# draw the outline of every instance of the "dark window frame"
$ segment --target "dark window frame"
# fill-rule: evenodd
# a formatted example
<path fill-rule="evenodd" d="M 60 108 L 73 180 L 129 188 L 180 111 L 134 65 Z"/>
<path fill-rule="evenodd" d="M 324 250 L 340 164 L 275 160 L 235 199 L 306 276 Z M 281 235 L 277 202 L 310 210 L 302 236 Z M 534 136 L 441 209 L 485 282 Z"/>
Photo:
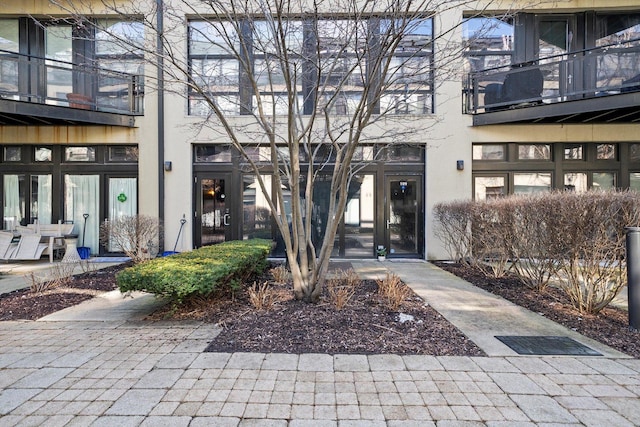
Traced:
<path fill-rule="evenodd" d="M 405 58 L 427 58 L 429 66 L 428 79 L 428 89 L 421 89 L 410 93 L 424 96 L 423 100 L 428 104 L 418 113 L 405 111 L 410 114 L 431 114 L 434 110 L 434 32 L 434 18 L 425 17 L 424 22 L 429 22 L 431 32 L 428 44 L 429 49 L 424 49 L 424 53 L 408 52 L 396 52 L 392 57 Z M 241 115 L 251 114 L 254 107 L 253 92 L 246 87 L 246 72 L 239 64 L 238 81 L 238 91 L 224 91 L 211 93 L 211 97 L 224 96 L 239 96 L 238 105 L 234 114 Z M 188 65 L 191 78 L 199 78 L 193 74 L 194 66 L 193 61 L 209 59 L 237 61 L 237 56 L 223 53 L 210 54 L 202 53 L 193 53 L 191 46 L 192 23 L 207 23 L 211 21 L 194 19 L 188 21 L 187 26 Z M 311 95 L 317 86 L 315 79 L 311 62 L 306 62 L 301 65 L 302 71 L 301 83 L 302 87 L 300 94 L 303 98 L 303 108 L 305 114 L 311 114 L 313 108 Z M 246 43 L 240 43 L 240 55 L 247 58 L 254 66 L 256 60 L 263 60 L 269 56 L 268 54 L 255 54 L 255 52 L 243 52 L 244 47 L 252 47 L 251 29 L 248 21 L 242 21 L 235 27 L 240 30 L 240 36 L 245 37 Z M 194 115 L 195 102 L 202 102 L 205 98 L 192 88 L 188 86 L 186 90 L 188 102 L 187 111 L 188 115 Z M 366 27 L 368 34 L 367 40 L 375 40 L 381 18 L 374 16 L 366 18 Z M 310 20 L 298 19 L 302 23 L 303 39 L 303 46 L 311 46 L 314 34 L 309 28 Z M 371 74 L 367 69 L 368 65 L 365 62 L 364 67 L 366 76 L 369 80 L 364 84 L 374 84 L 378 77 Z M 362 93 L 356 90 L 341 90 L 346 96 Z M 264 91 L 269 96 L 278 95 L 279 91 Z M 392 90 L 384 93 L 386 95 L 403 94 Z M 357 58 L 356 53 L 350 53 L 343 58 Z M 327 18 L 328 23 L 336 20 Z M 343 111 L 334 112 L 339 116 Z M 333 108 L 342 108 L 337 105 Z M 345 105 L 345 114 L 348 107 Z M 214 21 L 224 23 L 225 21 Z M 377 108 L 379 112 L 379 104 Z"/>

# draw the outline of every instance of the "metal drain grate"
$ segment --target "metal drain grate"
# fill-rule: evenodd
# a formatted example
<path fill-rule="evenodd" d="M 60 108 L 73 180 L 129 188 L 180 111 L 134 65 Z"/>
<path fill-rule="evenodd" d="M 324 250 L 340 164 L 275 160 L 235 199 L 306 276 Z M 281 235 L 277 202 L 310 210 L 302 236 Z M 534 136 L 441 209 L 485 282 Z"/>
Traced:
<path fill-rule="evenodd" d="M 588 356 L 602 356 L 602 354 L 568 337 L 560 336 L 494 336 L 499 340 L 519 354 L 528 355 L 565 355 Z"/>

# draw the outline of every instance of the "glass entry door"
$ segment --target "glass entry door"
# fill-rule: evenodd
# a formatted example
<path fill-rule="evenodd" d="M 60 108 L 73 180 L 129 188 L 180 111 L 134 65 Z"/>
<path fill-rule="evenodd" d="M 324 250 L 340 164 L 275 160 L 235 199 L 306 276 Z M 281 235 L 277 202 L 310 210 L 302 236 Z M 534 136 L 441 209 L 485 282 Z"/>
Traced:
<path fill-rule="evenodd" d="M 108 179 L 108 220 L 113 221 L 123 217 L 135 216 L 138 212 L 137 201 L 137 178 L 129 177 L 112 177 Z M 119 251 L 120 249 L 114 245 L 110 240 L 107 244 L 107 252 Z"/>
<path fill-rule="evenodd" d="M 420 256 L 422 252 L 421 235 L 423 216 L 422 212 L 421 177 L 415 176 L 387 176 L 385 181 L 386 201 L 385 217 L 386 223 L 386 237 L 388 252 L 388 256 Z"/>
<path fill-rule="evenodd" d="M 233 219 L 231 213 L 231 207 L 226 195 L 226 191 L 230 183 L 229 177 L 225 175 L 198 177 L 197 182 L 197 202 L 195 224 L 195 245 L 199 247 L 223 242 L 231 239 L 231 226 Z"/>
<path fill-rule="evenodd" d="M 548 62 L 556 63 L 562 59 L 566 59 L 566 54 L 574 50 L 576 45 L 574 17 L 568 16 L 543 16 L 538 17 L 538 38 L 537 53 L 538 59 L 552 57 L 550 60 L 540 60 L 541 64 Z M 560 99 L 565 99 L 566 94 L 573 89 L 576 84 L 573 67 L 572 62 L 560 62 L 558 66 L 550 66 L 550 75 L 545 78 L 544 96 L 553 96 L 558 95 Z"/>

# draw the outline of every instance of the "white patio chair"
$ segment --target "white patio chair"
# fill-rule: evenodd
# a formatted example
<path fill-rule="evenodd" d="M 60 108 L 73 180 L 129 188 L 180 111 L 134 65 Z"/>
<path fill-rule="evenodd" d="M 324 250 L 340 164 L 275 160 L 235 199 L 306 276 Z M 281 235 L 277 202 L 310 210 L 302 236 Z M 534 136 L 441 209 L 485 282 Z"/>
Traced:
<path fill-rule="evenodd" d="M 43 252 L 49 245 L 40 242 L 41 238 L 41 234 L 22 234 L 15 250 L 10 257 L 11 260 L 39 260 Z"/>
<path fill-rule="evenodd" d="M 0 231 L 0 260 L 7 260 L 11 258 L 11 256 L 19 244 L 16 243 L 12 243 L 13 237 L 13 233 L 4 231 Z"/>

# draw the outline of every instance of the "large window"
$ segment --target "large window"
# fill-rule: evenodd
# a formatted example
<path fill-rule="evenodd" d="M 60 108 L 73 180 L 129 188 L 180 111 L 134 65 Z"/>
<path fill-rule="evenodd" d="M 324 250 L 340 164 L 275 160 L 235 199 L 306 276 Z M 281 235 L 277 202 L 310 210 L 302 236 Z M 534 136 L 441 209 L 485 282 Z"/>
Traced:
<path fill-rule="evenodd" d="M 499 17 L 475 17 L 467 19 L 463 22 L 463 40 L 466 60 L 465 67 L 465 72 L 473 72 L 489 68 L 505 66 L 511 64 L 514 47 L 514 27 L 513 18 L 509 17 Z"/>
<path fill-rule="evenodd" d="M 583 192 L 592 189 L 603 190 L 619 188 L 640 189 L 640 144 L 616 143 L 574 143 L 536 144 L 518 143 L 498 144 L 489 143 L 485 144 L 473 144 L 473 168 L 475 196 L 478 200 L 509 194 L 526 193 L 564 189 L 568 191 Z"/>
<path fill-rule="evenodd" d="M 284 23 L 283 32 L 287 50 L 286 61 L 282 55 L 282 47 L 276 46 L 270 22 L 262 21 L 215 22 L 189 21 L 189 68 L 193 84 L 189 88 L 189 115 L 205 115 L 211 112 L 211 102 L 224 113 L 232 115 L 259 113 L 270 115 L 286 114 L 291 102 L 296 103 L 295 108 L 305 114 L 311 114 L 314 108 L 326 109 L 332 115 L 350 114 L 358 106 L 366 85 L 382 83 L 384 91 L 378 106 L 381 113 L 402 114 L 424 114 L 432 112 L 432 59 L 433 28 L 431 19 L 414 20 L 403 28 L 403 38 L 390 58 L 386 81 L 380 81 L 380 71 L 369 67 L 372 52 L 394 25 L 391 21 L 378 18 L 371 18 L 357 21 L 338 19 L 311 21 L 293 19 Z"/>
<path fill-rule="evenodd" d="M 143 47 L 144 43 L 144 26 L 141 22 L 125 21 L 110 19 L 101 19 L 96 22 L 95 39 L 95 56 L 96 66 L 105 69 L 112 70 L 142 77 L 144 73 Z M 100 76 L 96 84 L 97 101 L 100 106 L 125 110 L 129 107 L 127 98 L 119 95 L 128 91 L 130 82 L 126 78 Z M 139 84 L 138 90 L 142 89 L 141 82 Z"/>
<path fill-rule="evenodd" d="M 17 57 L 11 54 L 19 52 L 19 21 L 16 19 L 0 19 L 0 94 L 5 97 L 18 93 L 18 64 Z"/>
<path fill-rule="evenodd" d="M 0 199 L 3 218 L 1 227 L 11 230 L 17 226 L 35 223 L 50 224 L 60 221 L 74 223 L 74 234 L 80 234 L 80 239 L 84 239 L 84 246 L 90 247 L 92 255 L 104 252 L 105 246 L 99 240 L 99 226 L 106 219 L 112 220 L 122 215 L 131 215 L 137 213 L 138 204 L 137 177 L 138 172 L 137 155 L 137 146 L 125 145 L 63 146 L 59 145 L 37 146 L 27 144 L 20 146 L 12 145 L 0 146 L 0 152 L 5 153 L 0 160 Z M 107 251 L 114 249 L 107 246 Z"/>
<path fill-rule="evenodd" d="M 29 16 L 12 19 L 0 19 L 0 93 L 1 97 L 13 96 L 16 100 L 18 93 L 29 94 L 48 104 L 70 106 L 74 108 L 128 111 L 134 102 L 128 97 L 135 76 L 143 76 L 143 60 L 144 25 L 140 22 L 111 19 L 97 19 L 89 18 L 80 25 L 71 19 L 56 19 L 37 21 Z M 27 53 L 36 57 L 45 58 L 44 64 L 39 60 L 19 58 L 11 52 Z M 99 72 L 89 67 L 97 67 L 115 72 Z M 135 84 L 138 92 L 143 89 L 139 79 Z"/>
<path fill-rule="evenodd" d="M 190 71 L 195 85 L 207 94 L 226 114 L 240 114 L 239 87 L 240 70 L 238 58 L 240 54 L 240 39 L 235 27 L 232 23 L 224 22 L 211 22 L 191 21 L 189 25 L 189 41 Z M 204 98 L 192 92 L 189 97 L 190 114 L 203 115 L 208 114 L 209 110 Z"/>
<path fill-rule="evenodd" d="M 596 46 L 601 46 L 625 42 L 632 40 L 636 40 L 634 45 L 640 45 L 640 13 L 627 13 L 605 14 L 598 14 L 596 25 L 596 31 L 597 35 Z"/>

